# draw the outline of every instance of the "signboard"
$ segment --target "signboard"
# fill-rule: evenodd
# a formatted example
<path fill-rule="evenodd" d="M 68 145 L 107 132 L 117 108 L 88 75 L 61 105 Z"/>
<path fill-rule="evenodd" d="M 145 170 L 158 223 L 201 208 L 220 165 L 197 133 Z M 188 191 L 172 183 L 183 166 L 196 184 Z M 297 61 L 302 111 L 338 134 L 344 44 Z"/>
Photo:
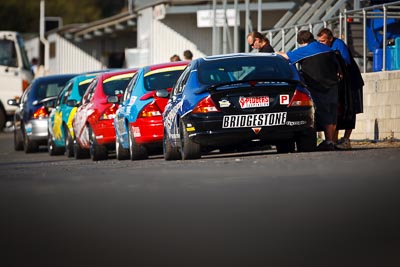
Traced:
<path fill-rule="evenodd" d="M 164 4 L 160 4 L 160 5 L 155 6 L 153 10 L 153 15 L 154 19 L 161 20 L 165 18 L 166 13 L 166 9 Z"/>
<path fill-rule="evenodd" d="M 235 24 L 235 9 L 227 9 L 226 12 L 226 18 L 224 15 L 224 10 L 222 9 L 217 9 L 216 11 L 215 9 L 216 16 L 215 23 L 216 27 L 223 27 L 224 25 L 224 20 L 228 26 L 234 26 Z M 213 27 L 214 19 L 214 11 L 212 10 L 198 10 L 197 13 L 197 27 L 201 28 L 204 27 Z M 239 15 L 236 22 L 236 25 L 240 25 L 239 19 Z"/>

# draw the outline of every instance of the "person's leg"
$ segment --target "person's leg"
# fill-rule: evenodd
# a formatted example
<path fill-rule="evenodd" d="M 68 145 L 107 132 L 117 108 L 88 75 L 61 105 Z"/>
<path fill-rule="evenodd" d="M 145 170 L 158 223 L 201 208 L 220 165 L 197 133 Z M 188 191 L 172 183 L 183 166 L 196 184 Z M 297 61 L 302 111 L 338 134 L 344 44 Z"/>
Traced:
<path fill-rule="evenodd" d="M 325 136 L 325 140 L 329 142 L 334 142 L 334 140 L 336 129 L 336 125 L 334 124 L 329 124 L 325 126 L 325 132 L 324 130 Z"/>
<path fill-rule="evenodd" d="M 335 130 L 334 138 L 333 139 L 334 143 L 337 143 L 338 142 L 339 130 Z"/>
<path fill-rule="evenodd" d="M 344 139 L 345 139 L 349 140 L 352 132 L 352 129 L 346 129 L 344 133 Z"/>
<path fill-rule="evenodd" d="M 345 125 L 344 123 L 345 129 L 344 136 L 336 143 L 335 148 L 339 150 L 351 150 L 352 148 L 350 142 L 350 138 L 352 131 L 355 127 L 356 118 L 356 114 L 353 114 L 352 117 L 345 121 Z"/>
<path fill-rule="evenodd" d="M 317 128 L 323 129 L 325 140 L 317 146 L 317 151 L 330 151 L 334 150 L 334 137 L 336 129 L 337 117 L 337 103 L 330 103 L 326 98 L 318 99 L 317 97 L 316 102 L 317 106 L 316 113 L 316 120 Z"/>
<path fill-rule="evenodd" d="M 352 149 L 350 142 L 350 137 L 352 130 L 353 129 L 346 129 L 344 135 L 344 137 L 339 140 L 335 146 L 336 149 L 341 150 L 348 150 Z"/>
<path fill-rule="evenodd" d="M 325 138 L 325 140 L 317 146 L 317 151 L 330 151 L 334 150 L 335 145 L 333 141 L 335 132 L 336 126 L 335 124 L 328 124 L 323 126 Z"/>

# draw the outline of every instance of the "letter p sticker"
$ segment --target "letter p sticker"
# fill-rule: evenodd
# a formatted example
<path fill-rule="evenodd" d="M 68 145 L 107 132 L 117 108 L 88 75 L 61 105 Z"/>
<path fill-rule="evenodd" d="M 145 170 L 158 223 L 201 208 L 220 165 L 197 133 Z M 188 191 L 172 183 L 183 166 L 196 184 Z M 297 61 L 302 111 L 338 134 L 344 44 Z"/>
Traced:
<path fill-rule="evenodd" d="M 289 95 L 285 94 L 284 95 L 280 95 L 280 104 L 283 105 L 288 105 L 289 103 Z"/>

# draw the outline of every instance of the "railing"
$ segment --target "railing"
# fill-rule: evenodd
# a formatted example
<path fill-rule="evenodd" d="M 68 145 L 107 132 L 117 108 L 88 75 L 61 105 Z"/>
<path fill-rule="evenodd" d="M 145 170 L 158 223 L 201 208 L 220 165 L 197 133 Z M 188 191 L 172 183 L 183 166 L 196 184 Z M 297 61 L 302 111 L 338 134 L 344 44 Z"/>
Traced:
<path fill-rule="evenodd" d="M 386 65 L 387 23 L 387 19 L 390 18 L 400 19 L 400 1 L 397 1 L 380 5 L 376 5 L 354 10 L 345 10 L 339 13 L 339 16 L 334 17 L 324 20 L 310 23 L 298 24 L 286 27 L 271 29 L 262 31 L 263 34 L 266 34 L 270 41 L 276 40 L 276 36 L 280 35 L 281 51 L 287 51 L 298 47 L 297 43 L 290 40 L 285 40 L 285 34 L 290 31 L 295 30 L 295 36 L 297 36 L 298 31 L 307 29 L 314 33 L 318 32 L 323 27 L 327 27 L 338 30 L 338 34 L 347 45 L 349 39 L 348 34 L 348 24 L 349 19 L 356 21 L 362 20 L 363 42 L 363 46 L 362 65 L 363 73 L 367 72 L 368 59 L 367 38 L 367 19 L 383 18 L 383 34 L 382 47 L 383 51 L 382 56 L 382 71 L 386 71 Z M 276 43 L 271 43 L 277 51 L 279 49 Z"/>

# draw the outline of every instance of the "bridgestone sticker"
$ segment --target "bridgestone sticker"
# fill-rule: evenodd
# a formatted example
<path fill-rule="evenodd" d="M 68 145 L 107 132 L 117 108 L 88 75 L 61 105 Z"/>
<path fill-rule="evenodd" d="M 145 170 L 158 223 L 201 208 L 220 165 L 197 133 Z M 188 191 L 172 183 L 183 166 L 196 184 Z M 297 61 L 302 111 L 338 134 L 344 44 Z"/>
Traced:
<path fill-rule="evenodd" d="M 287 112 L 282 112 L 278 113 L 268 113 L 260 114 L 238 115 L 232 115 L 224 116 L 223 119 L 222 128 L 240 128 L 251 127 L 270 126 L 285 125 L 286 122 Z"/>

